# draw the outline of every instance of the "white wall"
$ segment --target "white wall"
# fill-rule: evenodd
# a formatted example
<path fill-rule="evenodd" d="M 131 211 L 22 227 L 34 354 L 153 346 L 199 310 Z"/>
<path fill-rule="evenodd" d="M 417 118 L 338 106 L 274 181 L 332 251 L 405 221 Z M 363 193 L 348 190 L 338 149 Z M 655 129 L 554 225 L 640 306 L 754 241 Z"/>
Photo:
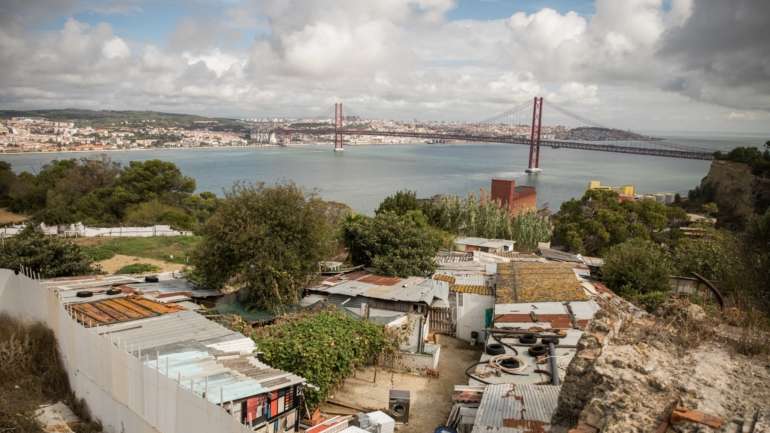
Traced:
<path fill-rule="evenodd" d="M 456 338 L 471 342 L 471 332 L 475 331 L 479 333 L 479 338 L 483 338 L 483 331 L 485 328 L 485 310 L 494 308 L 495 300 L 493 296 L 462 293 L 456 293 L 455 297 L 456 315 Z M 460 305 L 462 296 L 462 306 Z"/>
<path fill-rule="evenodd" d="M 396 320 L 395 320 L 387 325 L 387 327 L 395 329 L 402 329 L 405 325 L 407 328 L 408 336 L 405 342 L 400 345 L 399 349 L 403 351 L 416 352 L 418 347 L 419 334 L 419 314 L 409 314 Z M 427 317 L 423 316 L 423 328 L 422 335 L 424 340 L 427 339 L 429 328 L 429 322 Z"/>
<path fill-rule="evenodd" d="M 125 350 L 120 341 L 99 335 L 99 328 L 84 328 L 70 317 L 54 291 L 44 288 L 36 281 L 0 268 L 0 311 L 22 320 L 43 322 L 55 332 L 64 366 L 68 374 L 72 389 L 77 397 L 85 400 L 93 416 L 100 421 L 106 433 L 245 433 L 251 431 L 220 407 L 178 386 L 175 380 L 166 377 L 153 368 L 145 365 L 135 356 Z"/>

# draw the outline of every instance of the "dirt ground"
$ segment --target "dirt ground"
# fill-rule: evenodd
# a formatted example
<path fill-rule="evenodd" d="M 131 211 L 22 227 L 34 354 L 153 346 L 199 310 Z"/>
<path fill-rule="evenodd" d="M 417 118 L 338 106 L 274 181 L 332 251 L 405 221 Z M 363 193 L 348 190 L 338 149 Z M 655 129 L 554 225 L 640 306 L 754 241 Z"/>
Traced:
<path fill-rule="evenodd" d="M 102 270 L 110 274 L 114 273 L 123 267 L 130 264 L 143 263 L 150 264 L 158 267 L 161 270 L 158 272 L 167 272 L 178 271 L 184 268 L 184 265 L 175 263 L 171 263 L 155 259 L 122 255 L 117 254 L 109 259 L 97 262 L 98 265 L 101 266 Z"/>
<path fill-rule="evenodd" d="M 440 377 L 435 378 L 390 372 L 380 368 L 376 369 L 376 381 L 375 377 L 375 368 L 371 367 L 357 371 L 354 377 L 348 378 L 342 388 L 335 393 L 330 399 L 349 405 L 366 409 L 381 410 L 387 409 L 389 389 L 411 390 L 411 403 L 409 424 L 396 426 L 398 433 L 425 433 L 433 431 L 437 426 L 445 423 L 452 405 L 451 395 L 455 385 L 468 383 L 463 371 L 470 365 L 479 359 L 481 349 L 471 347 L 468 343 L 451 337 L 439 335 L 438 342 L 441 346 L 439 366 Z M 353 414 L 357 411 L 325 403 L 321 408 L 322 412 L 329 414 Z"/>
<path fill-rule="evenodd" d="M 4 208 L 0 208 L 0 225 L 9 224 L 14 224 L 23 222 L 29 218 L 24 215 L 17 214 L 9 211 Z"/>

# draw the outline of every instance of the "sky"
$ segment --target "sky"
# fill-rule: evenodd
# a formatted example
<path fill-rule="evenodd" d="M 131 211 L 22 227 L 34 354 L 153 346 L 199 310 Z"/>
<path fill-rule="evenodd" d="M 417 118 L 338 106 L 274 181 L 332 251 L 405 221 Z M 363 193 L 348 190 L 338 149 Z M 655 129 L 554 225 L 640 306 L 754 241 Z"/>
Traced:
<path fill-rule="evenodd" d="M 545 124 L 558 119 L 548 105 L 557 105 L 601 125 L 640 131 L 686 131 L 770 134 L 770 0 L 193 0 L 3 0 L 0 4 L 0 109 L 75 108 L 166 111 L 230 117 L 331 116 L 335 101 L 342 101 L 348 113 L 373 118 L 468 121 L 485 119 L 538 96 L 544 97 Z"/>

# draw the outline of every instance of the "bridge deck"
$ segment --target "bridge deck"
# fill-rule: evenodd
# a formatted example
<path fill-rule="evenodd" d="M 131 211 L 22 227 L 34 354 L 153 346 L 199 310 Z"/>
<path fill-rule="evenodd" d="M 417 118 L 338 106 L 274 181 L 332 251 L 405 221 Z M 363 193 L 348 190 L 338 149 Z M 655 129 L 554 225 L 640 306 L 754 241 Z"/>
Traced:
<path fill-rule="evenodd" d="M 335 130 L 333 127 L 325 129 L 280 129 L 275 132 L 286 134 L 325 135 L 332 135 L 336 133 L 344 135 L 373 136 L 382 136 L 442 140 L 453 140 L 473 142 L 508 143 L 526 145 L 530 145 L 529 139 L 520 137 L 509 137 L 485 135 L 475 135 L 463 133 L 430 133 L 406 131 L 389 131 L 346 129 Z M 707 152 L 645 147 L 622 146 L 613 144 L 605 144 L 571 141 L 549 140 L 541 140 L 540 145 L 545 147 L 574 149 L 618 153 L 646 155 L 685 159 L 708 160 L 714 159 L 712 153 Z"/>

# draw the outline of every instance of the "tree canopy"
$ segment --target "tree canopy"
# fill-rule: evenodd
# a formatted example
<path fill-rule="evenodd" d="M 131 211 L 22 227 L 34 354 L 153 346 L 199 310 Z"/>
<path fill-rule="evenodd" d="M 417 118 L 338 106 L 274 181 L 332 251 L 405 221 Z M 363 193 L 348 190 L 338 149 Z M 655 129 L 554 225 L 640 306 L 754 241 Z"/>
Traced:
<path fill-rule="evenodd" d="M 556 244 L 564 246 L 575 252 L 588 255 L 604 255 L 613 246 L 634 238 L 652 239 L 655 234 L 661 233 L 664 229 L 677 227 L 685 222 L 687 218 L 686 213 L 680 208 L 666 206 L 650 199 L 630 201 L 620 201 L 618 194 L 612 191 L 588 190 L 580 200 L 573 199 L 563 203 L 558 213 L 554 218 L 554 240 Z"/>
<path fill-rule="evenodd" d="M 350 216 L 345 222 L 343 228 L 343 238 L 353 264 L 374 267 L 379 274 L 394 276 L 426 276 L 435 271 L 436 265 L 434 259 L 442 243 L 442 236 L 440 232 L 429 225 L 420 211 L 411 211 L 402 215 L 387 210 L 372 217 L 358 215 Z"/>
<path fill-rule="evenodd" d="M 303 288 L 317 272 L 318 262 L 324 258 L 332 244 L 332 232 L 327 219 L 327 207 L 325 203 L 313 195 L 307 195 L 298 187 L 290 182 L 273 186 L 237 184 L 227 193 L 225 198 L 201 231 L 203 238 L 193 256 L 194 269 L 193 280 L 204 286 L 214 288 L 230 286 L 239 290 L 239 299 L 247 305 L 268 309 L 275 309 L 281 306 L 296 303 Z"/>
<path fill-rule="evenodd" d="M 29 226 L 17 235 L 0 241 L 0 268 L 19 270 L 23 267 L 39 273 L 43 277 L 48 278 L 83 275 L 98 273 L 99 269 L 92 265 L 92 260 L 75 244 L 54 236 L 46 236 L 37 227 Z"/>
<path fill-rule="evenodd" d="M 2 191 L 7 190 L 5 202 L 12 211 L 30 214 L 35 221 L 51 224 L 62 224 L 78 222 L 96 225 L 126 223 L 140 223 L 144 224 L 167 223 L 179 228 L 191 229 L 207 217 L 216 205 L 216 199 L 210 192 L 194 196 L 195 180 L 186 176 L 172 163 L 158 160 L 133 161 L 125 168 L 104 157 L 99 159 L 79 159 L 57 160 L 45 165 L 37 175 L 25 171 L 17 176 L 8 175 L 0 166 L 0 200 L 4 199 Z"/>

